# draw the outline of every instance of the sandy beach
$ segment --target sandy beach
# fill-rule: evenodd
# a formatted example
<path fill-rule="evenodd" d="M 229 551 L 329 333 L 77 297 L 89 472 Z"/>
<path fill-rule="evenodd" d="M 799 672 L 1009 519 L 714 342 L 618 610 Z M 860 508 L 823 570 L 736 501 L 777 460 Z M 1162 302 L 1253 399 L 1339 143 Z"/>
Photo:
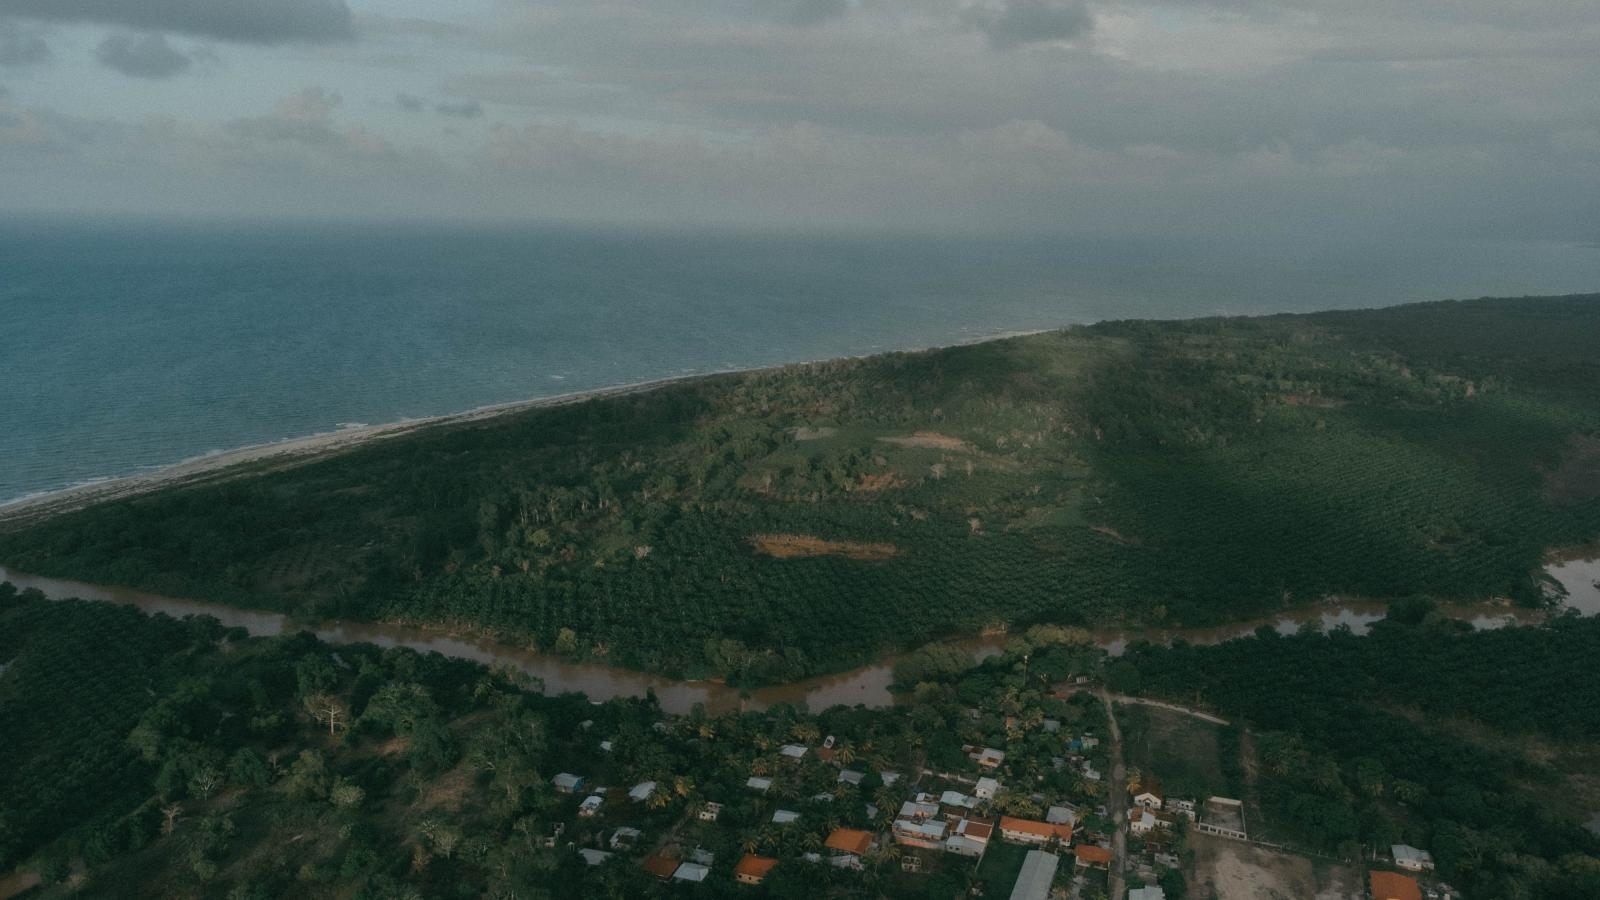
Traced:
<path fill-rule="evenodd" d="M 0 505 L 0 526 L 17 526 L 108 501 L 128 498 L 166 487 L 201 483 L 298 465 L 375 442 L 429 428 L 467 425 L 536 409 L 556 407 L 601 398 L 641 393 L 684 381 L 766 370 L 751 369 L 734 372 L 675 376 L 638 383 L 481 407 L 464 412 L 377 425 L 352 427 L 201 456 L 147 472 L 107 479 L 23 498 Z"/>
<path fill-rule="evenodd" d="M 104 502 L 128 498 L 171 486 L 196 484 L 299 465 L 375 442 L 430 428 L 468 425 L 537 409 L 557 407 L 602 398 L 624 396 L 648 392 L 672 384 L 722 377 L 741 376 L 886 354 L 928 352 L 936 347 L 883 351 L 878 353 L 664 377 L 635 383 L 479 407 L 467 411 L 376 425 L 352 427 L 200 456 L 154 470 L 102 480 L 26 497 L 0 504 L 0 528 L 16 527 Z M 961 346 L 1046 333 L 1051 329 L 1034 329 L 998 333 L 946 345 Z"/>

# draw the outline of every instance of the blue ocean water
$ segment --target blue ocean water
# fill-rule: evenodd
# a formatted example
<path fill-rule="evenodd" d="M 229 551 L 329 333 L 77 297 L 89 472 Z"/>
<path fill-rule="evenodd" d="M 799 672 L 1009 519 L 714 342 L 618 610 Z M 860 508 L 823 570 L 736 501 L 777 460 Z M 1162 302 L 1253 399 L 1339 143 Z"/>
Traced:
<path fill-rule="evenodd" d="M 1600 249 L 1562 244 L 1457 242 L 1401 246 L 1211 240 L 1089 239 L 975 240 L 400 227 L 79 225 L 54 223 L 0 223 L 0 501 L 245 445 L 668 376 L 932 345 L 1108 318 L 1167 317 L 1384 305 L 1432 298 L 1600 291 Z"/>

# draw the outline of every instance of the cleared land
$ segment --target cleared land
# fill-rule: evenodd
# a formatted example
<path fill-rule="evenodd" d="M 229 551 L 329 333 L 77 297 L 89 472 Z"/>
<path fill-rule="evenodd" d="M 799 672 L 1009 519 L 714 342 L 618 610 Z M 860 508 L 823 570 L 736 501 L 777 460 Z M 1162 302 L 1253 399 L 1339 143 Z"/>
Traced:
<path fill-rule="evenodd" d="M 1222 900 L 1361 900 L 1365 895 L 1358 869 L 1258 848 L 1241 842 L 1195 833 L 1189 837 L 1189 847 L 1194 851 L 1194 863 L 1186 874 L 1192 896 Z"/>
<path fill-rule="evenodd" d="M 1138 768 L 1146 782 L 1155 781 L 1168 796 L 1201 800 L 1214 795 L 1228 796 L 1228 782 L 1223 772 L 1218 736 L 1219 726 L 1178 712 L 1140 704 L 1120 704 L 1117 715 L 1123 731 L 1125 757 L 1129 765 Z"/>

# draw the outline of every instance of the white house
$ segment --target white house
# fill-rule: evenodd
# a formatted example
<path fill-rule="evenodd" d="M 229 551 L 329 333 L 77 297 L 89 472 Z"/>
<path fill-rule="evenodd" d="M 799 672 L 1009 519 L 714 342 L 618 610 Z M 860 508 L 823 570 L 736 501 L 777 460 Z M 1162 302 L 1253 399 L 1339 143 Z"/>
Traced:
<path fill-rule="evenodd" d="M 1059 862 L 1059 856 L 1039 850 L 1030 850 L 1026 856 L 1010 896 L 1011 900 L 1046 900 L 1050 894 L 1052 884 Z"/>
<path fill-rule="evenodd" d="M 1165 802 L 1165 808 L 1169 811 L 1187 816 L 1192 822 L 1196 817 L 1196 805 L 1195 800 L 1168 797 Z"/>
<path fill-rule="evenodd" d="M 722 804 L 715 802 L 706 802 L 697 814 L 697 818 L 702 821 L 712 822 L 716 822 L 722 810 Z"/>
<path fill-rule="evenodd" d="M 1135 795 L 1133 801 L 1135 805 L 1149 809 L 1161 809 L 1163 805 L 1163 799 L 1160 794 L 1152 790 L 1147 789 Z"/>
<path fill-rule="evenodd" d="M 552 779 L 552 783 L 557 791 L 564 793 L 573 793 L 581 789 L 584 779 L 578 775 L 563 772 L 558 774 Z"/>
<path fill-rule="evenodd" d="M 996 779 L 989 777 L 983 777 L 978 779 L 974 791 L 974 795 L 980 800 L 993 800 L 995 796 L 1001 788 L 1001 784 Z"/>
<path fill-rule="evenodd" d="M 771 823 L 781 825 L 788 824 L 798 820 L 800 816 L 799 812 L 783 809 L 779 809 L 774 812 L 771 818 Z"/>
<path fill-rule="evenodd" d="M 1434 863 L 1431 855 L 1427 852 L 1405 844 L 1392 845 L 1392 853 L 1395 863 L 1398 867 L 1412 871 L 1430 870 L 1434 868 Z"/>
<path fill-rule="evenodd" d="M 603 863 L 613 855 L 605 851 L 589 848 L 582 848 L 577 851 L 588 866 L 597 866 Z"/>
<path fill-rule="evenodd" d="M 942 805 L 949 806 L 955 806 L 970 809 L 977 805 L 977 799 L 953 790 L 947 790 L 942 793 L 939 801 Z"/>
<path fill-rule="evenodd" d="M 747 780 L 746 785 L 747 788 L 764 794 L 772 788 L 773 780 L 766 777 L 752 776 Z"/>
<path fill-rule="evenodd" d="M 1127 900 L 1165 900 L 1164 890 L 1158 886 L 1147 886 L 1128 891 L 1126 896 Z"/>
<path fill-rule="evenodd" d="M 864 773 L 858 771 L 845 769 L 841 771 L 838 777 L 838 782 L 859 786 L 864 778 Z"/>
<path fill-rule="evenodd" d="M 630 847 L 643 835 L 639 829 L 628 826 L 622 826 L 615 830 L 609 842 L 610 847 L 614 850 Z"/>
<path fill-rule="evenodd" d="M 578 812 L 581 817 L 593 817 L 599 814 L 604 801 L 603 797 L 598 794 L 594 794 L 585 798 L 580 804 Z"/>
<path fill-rule="evenodd" d="M 693 862 L 684 862 L 673 872 L 672 879 L 676 881 L 697 882 L 703 882 L 709 874 L 710 870 L 708 866 Z"/>
<path fill-rule="evenodd" d="M 908 800 L 903 803 L 899 811 L 898 818 L 914 821 L 921 821 L 937 816 L 940 808 L 938 804 L 930 803 L 924 803 Z"/>
<path fill-rule="evenodd" d="M 901 777 L 899 773 L 891 771 L 882 771 L 880 774 L 880 779 L 885 786 L 891 786 L 898 782 Z"/>
<path fill-rule="evenodd" d="M 634 786 L 629 792 L 630 799 L 636 802 L 643 802 L 649 799 L 656 789 L 657 785 L 656 781 L 645 781 Z"/>
<path fill-rule="evenodd" d="M 973 757 L 982 768 L 996 768 L 1003 764 L 1006 757 L 1005 753 L 997 749 L 985 747 Z"/>
<path fill-rule="evenodd" d="M 1076 820 L 1076 813 L 1071 807 L 1058 805 L 1049 807 L 1045 821 L 1049 824 L 1057 824 L 1074 825 Z"/>
<path fill-rule="evenodd" d="M 779 748 L 779 753 L 786 758 L 797 761 L 803 759 L 809 749 L 803 745 L 793 744 L 786 744 Z"/>

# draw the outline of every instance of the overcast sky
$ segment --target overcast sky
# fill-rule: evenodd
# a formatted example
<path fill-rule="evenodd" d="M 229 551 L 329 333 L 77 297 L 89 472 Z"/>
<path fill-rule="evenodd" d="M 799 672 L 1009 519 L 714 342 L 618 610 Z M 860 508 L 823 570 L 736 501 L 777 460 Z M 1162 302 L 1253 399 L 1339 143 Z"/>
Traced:
<path fill-rule="evenodd" d="M 1291 231 L 1365 237 L 1418 232 L 1591 242 L 1600 239 L 1600 7 L 1589 0 L 1105 0 L 0 0 L 0 212 L 151 213 L 191 216 L 500 219 L 618 223 L 1134 233 Z"/>

